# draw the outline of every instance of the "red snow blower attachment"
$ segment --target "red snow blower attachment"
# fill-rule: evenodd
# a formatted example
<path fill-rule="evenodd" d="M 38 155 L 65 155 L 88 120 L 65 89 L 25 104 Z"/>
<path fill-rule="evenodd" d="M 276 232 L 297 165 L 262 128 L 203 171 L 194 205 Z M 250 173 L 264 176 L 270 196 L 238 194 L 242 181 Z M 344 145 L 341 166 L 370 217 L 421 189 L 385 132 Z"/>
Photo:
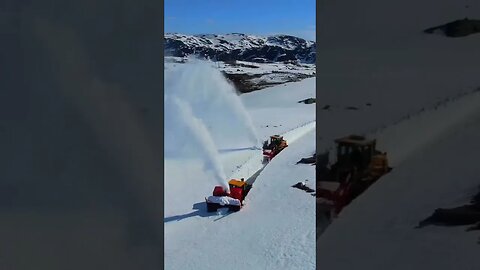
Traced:
<path fill-rule="evenodd" d="M 221 186 L 215 186 L 213 192 L 213 196 L 206 197 L 205 199 L 207 206 L 207 212 L 214 212 L 221 208 L 227 208 L 231 211 L 239 211 L 244 204 L 244 200 L 246 196 L 252 187 L 252 185 L 245 182 L 242 177 L 242 180 L 233 179 L 229 181 L 229 185 L 230 191 L 225 190 L 225 188 Z"/>

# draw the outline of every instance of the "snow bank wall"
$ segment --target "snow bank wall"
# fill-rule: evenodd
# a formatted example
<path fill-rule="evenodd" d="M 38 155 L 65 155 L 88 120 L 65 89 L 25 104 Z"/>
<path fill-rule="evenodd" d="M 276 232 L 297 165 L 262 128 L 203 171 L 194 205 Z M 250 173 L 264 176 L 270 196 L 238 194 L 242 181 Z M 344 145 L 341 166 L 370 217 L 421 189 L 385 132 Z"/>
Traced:
<path fill-rule="evenodd" d="M 471 115 L 480 115 L 480 91 L 474 91 L 455 100 L 437 106 L 433 109 L 426 111 L 396 125 L 386 129 L 378 135 L 378 148 L 388 152 L 390 164 L 396 166 L 418 150 L 431 144 L 436 142 L 441 137 L 455 131 L 457 127 L 463 124 L 468 120 Z"/>
<path fill-rule="evenodd" d="M 316 120 L 313 120 L 313 121 L 302 124 L 282 134 L 287 142 L 288 144 L 292 143 L 310 131 L 315 129 L 316 125 Z"/>

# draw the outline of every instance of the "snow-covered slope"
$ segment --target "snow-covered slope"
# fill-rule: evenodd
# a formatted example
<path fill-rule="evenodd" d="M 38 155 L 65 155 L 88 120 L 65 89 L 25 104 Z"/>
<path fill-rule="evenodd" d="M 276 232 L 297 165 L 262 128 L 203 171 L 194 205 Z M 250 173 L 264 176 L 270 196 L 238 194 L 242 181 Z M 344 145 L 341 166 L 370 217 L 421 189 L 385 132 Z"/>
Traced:
<path fill-rule="evenodd" d="M 228 74 L 246 74 L 250 75 L 267 74 L 275 75 L 284 74 L 297 74 L 314 75 L 315 69 L 315 64 L 300 64 L 302 65 L 291 63 L 260 63 L 241 61 L 236 61 L 236 64 L 226 63 L 219 63 L 219 68 Z"/>
<path fill-rule="evenodd" d="M 266 167 L 258 177 L 246 200 L 246 204 L 241 211 L 227 216 L 205 213 L 203 197 L 211 193 L 213 186 L 201 181 L 208 177 L 201 168 L 194 166 L 195 162 L 185 162 L 175 165 L 166 160 L 166 179 L 178 177 L 190 177 L 192 183 L 188 186 L 205 192 L 197 198 L 191 198 L 189 211 L 183 211 L 178 208 L 165 209 L 165 269 L 216 269 L 222 265 L 228 265 L 228 269 L 315 269 L 315 198 L 300 190 L 289 187 L 297 182 L 309 179 L 311 183 L 315 176 L 314 167 L 307 165 L 300 166 L 295 164 L 297 160 L 312 153 L 315 143 L 315 132 L 311 130 L 308 134 L 292 144 Z M 166 192 L 178 192 L 177 198 L 182 196 L 182 189 L 173 189 L 166 185 Z M 186 165 L 189 169 L 185 172 Z"/>
<path fill-rule="evenodd" d="M 319 135 L 324 139 L 318 147 L 323 148 L 330 143 L 332 138 L 354 132 L 366 133 L 389 126 L 407 116 L 423 109 L 434 107 L 438 102 L 472 90 L 480 85 L 479 69 L 480 53 L 477 48 L 480 43 L 480 34 L 454 39 L 443 36 L 426 34 L 422 32 L 424 28 L 467 16 L 471 17 L 480 7 L 471 5 L 465 9 L 466 3 L 455 1 L 421 1 L 396 1 L 389 3 L 383 1 L 369 0 L 360 2 L 354 1 L 322 1 L 319 16 L 321 20 L 319 52 L 323 59 L 318 64 L 319 90 L 320 96 L 318 102 L 321 107 L 329 105 L 330 109 L 319 112 L 318 120 L 323 126 Z M 356 106 L 359 110 L 345 110 L 347 106 Z M 406 13 L 417 19 L 413 20 L 406 17 Z"/>
<path fill-rule="evenodd" d="M 211 195 L 214 186 L 218 185 L 213 171 L 206 169 L 204 160 L 192 157 L 165 159 L 165 269 L 215 269 L 227 267 L 229 269 L 315 269 L 315 198 L 306 192 L 290 187 L 296 183 L 308 179 L 314 189 L 315 167 L 308 165 L 297 165 L 296 162 L 302 158 L 313 154 L 315 147 L 315 105 L 298 104 L 298 100 L 315 96 L 315 79 L 309 79 L 301 82 L 282 85 L 239 96 L 251 117 L 260 139 L 265 139 L 274 134 L 283 134 L 290 145 L 276 157 L 259 173 L 241 211 L 227 215 L 219 215 L 206 212 L 204 197 Z M 241 148 L 216 149 L 227 179 L 243 177 L 247 179 L 262 168 L 262 154 L 260 150 Z"/>
<path fill-rule="evenodd" d="M 305 78 L 314 77 L 316 68 L 315 64 L 311 64 L 292 62 L 259 63 L 242 61 L 226 62 L 219 61 L 214 63 L 218 69 L 222 71 L 231 82 L 235 84 L 236 89 L 241 93 L 245 93 L 266 88 L 275 85 L 296 81 L 300 81 Z M 183 67 L 182 64 L 189 63 L 193 60 L 192 57 L 165 57 L 165 68 L 168 70 L 172 70 Z"/>
<path fill-rule="evenodd" d="M 474 19 L 480 7 L 466 1 L 368 1 L 322 1 L 318 16 L 321 20 L 319 52 L 322 58 L 318 66 L 320 106 L 330 105 L 329 110 L 322 110 L 318 117 L 321 140 L 319 150 L 330 147 L 333 138 L 351 133 L 361 133 L 379 138 L 379 148 L 389 154 L 395 169 L 348 206 L 318 239 L 318 266 L 324 269 L 450 269 L 457 267 L 464 269 L 478 269 L 473 261 L 475 235 L 464 234 L 461 229 L 429 228 L 414 230 L 414 226 L 438 207 L 448 207 L 468 201 L 478 185 L 472 176 L 476 170 L 469 157 L 479 146 L 473 139 L 478 130 L 475 126 L 463 127 L 478 114 L 478 94 L 474 92 L 480 85 L 480 71 L 479 35 L 455 38 L 422 33 L 424 29 L 467 17 Z M 347 106 L 356 107 L 358 110 L 346 110 Z"/>
<path fill-rule="evenodd" d="M 406 149 L 415 150 L 377 183 L 345 209 L 320 238 L 319 251 L 321 266 L 327 269 L 350 269 L 354 267 L 376 269 L 478 269 L 480 265 L 476 259 L 478 247 L 477 239 L 480 234 L 476 232 L 465 232 L 467 226 L 455 227 L 427 227 L 420 229 L 414 229 L 419 222 L 429 216 L 438 207 L 454 207 L 468 203 L 479 185 L 477 157 L 480 146 L 478 139 L 480 135 L 480 94 L 477 93 L 440 110 L 408 121 L 394 128 L 394 132 L 387 132 L 381 136 L 384 149 L 390 149 L 394 159 L 404 155 Z M 457 120 L 453 122 L 445 121 L 443 117 L 447 112 Z M 424 140 L 425 134 L 430 140 Z"/>
<path fill-rule="evenodd" d="M 315 121 L 316 113 L 316 109 L 315 104 L 310 104 L 298 103 L 298 101 L 316 96 L 315 89 L 315 78 L 310 78 L 297 82 L 284 84 L 254 92 L 245 94 L 240 97 L 251 114 L 259 136 L 265 139 L 274 134 L 282 134 L 305 124 Z"/>

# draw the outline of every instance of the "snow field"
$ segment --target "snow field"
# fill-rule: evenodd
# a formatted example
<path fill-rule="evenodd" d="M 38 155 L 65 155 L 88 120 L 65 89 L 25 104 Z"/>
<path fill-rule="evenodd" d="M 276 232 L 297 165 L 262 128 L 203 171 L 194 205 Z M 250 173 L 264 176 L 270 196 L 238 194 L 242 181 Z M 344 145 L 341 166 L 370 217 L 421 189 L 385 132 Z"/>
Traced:
<path fill-rule="evenodd" d="M 194 158 L 184 157 L 165 160 L 165 269 L 217 269 L 219 265 L 228 265 L 228 269 L 315 269 L 315 198 L 306 192 L 290 187 L 295 183 L 309 179 L 314 186 L 315 166 L 296 165 L 297 161 L 304 157 L 313 155 L 315 147 L 315 105 L 298 104 L 299 99 L 315 97 L 315 80 L 306 79 L 310 81 L 276 86 L 240 96 L 252 119 L 253 125 L 262 141 L 271 135 L 284 133 L 290 145 L 273 159 L 258 176 L 242 210 L 232 214 L 207 213 L 204 204 L 204 197 L 209 196 L 216 184 L 213 171 L 205 170 L 204 161 Z M 224 140 L 225 144 L 221 148 L 217 147 L 218 155 L 227 178 L 248 178 L 262 168 L 263 152 L 244 146 L 227 145 L 228 140 Z"/>

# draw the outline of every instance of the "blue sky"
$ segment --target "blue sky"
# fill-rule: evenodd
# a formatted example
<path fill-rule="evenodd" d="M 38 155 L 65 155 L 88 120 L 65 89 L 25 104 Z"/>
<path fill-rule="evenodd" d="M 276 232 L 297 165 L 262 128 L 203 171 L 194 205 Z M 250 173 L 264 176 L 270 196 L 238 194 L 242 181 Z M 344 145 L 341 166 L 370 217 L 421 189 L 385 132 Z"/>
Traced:
<path fill-rule="evenodd" d="M 258 35 L 287 34 L 298 36 L 310 40 L 315 40 L 315 0 L 201 0 L 165 0 L 165 33 L 201 34 L 212 33 L 221 34 L 233 32 Z"/>

